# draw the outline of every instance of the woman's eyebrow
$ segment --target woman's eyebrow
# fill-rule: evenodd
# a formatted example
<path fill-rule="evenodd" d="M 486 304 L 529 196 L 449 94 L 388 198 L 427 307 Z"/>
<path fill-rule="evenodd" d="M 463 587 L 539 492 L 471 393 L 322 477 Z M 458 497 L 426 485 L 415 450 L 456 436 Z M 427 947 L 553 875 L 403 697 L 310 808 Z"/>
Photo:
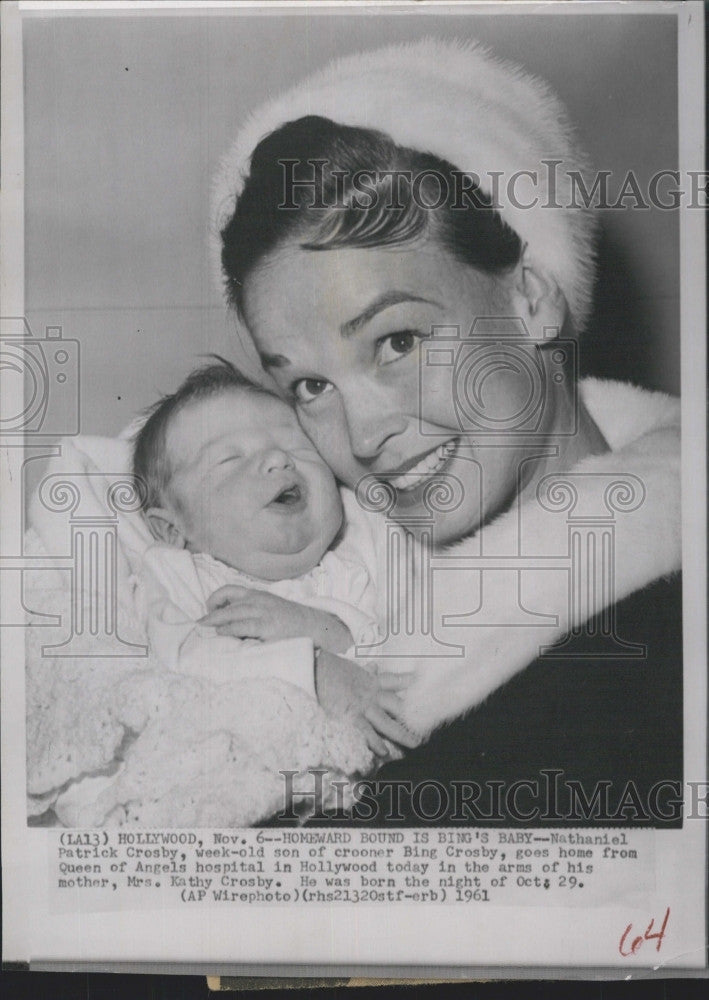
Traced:
<path fill-rule="evenodd" d="M 351 336 L 383 310 L 397 304 L 409 301 L 430 304 L 441 309 L 441 304 L 437 301 L 424 298 L 408 292 L 392 290 L 384 293 L 367 306 L 359 315 L 352 319 L 347 321 L 340 326 L 340 334 L 344 339 Z"/>
<path fill-rule="evenodd" d="M 271 368 L 283 368 L 291 365 L 291 362 L 288 358 L 281 354 L 260 353 L 260 358 L 262 366 L 266 369 Z"/>
<path fill-rule="evenodd" d="M 428 299 L 409 292 L 392 290 L 384 293 L 378 297 L 371 303 L 357 316 L 341 324 L 339 330 L 341 337 L 347 338 L 353 335 L 380 312 L 392 306 L 405 302 L 412 302 L 429 304 L 442 309 L 442 304 L 435 300 Z M 290 366 L 292 362 L 285 356 L 281 354 L 270 354 L 265 352 L 260 355 L 263 368 L 282 368 Z"/>

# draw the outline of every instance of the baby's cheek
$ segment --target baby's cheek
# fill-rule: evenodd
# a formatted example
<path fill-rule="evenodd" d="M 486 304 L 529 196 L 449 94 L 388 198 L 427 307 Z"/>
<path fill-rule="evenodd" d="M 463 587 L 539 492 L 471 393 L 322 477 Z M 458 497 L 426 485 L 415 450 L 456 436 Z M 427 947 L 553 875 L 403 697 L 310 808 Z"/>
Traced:
<path fill-rule="evenodd" d="M 319 503 L 316 502 L 316 516 L 321 520 L 323 530 L 329 531 L 334 537 L 343 524 L 344 514 L 340 493 L 333 476 L 329 470 L 324 470 L 324 474 L 319 479 Z"/>
<path fill-rule="evenodd" d="M 244 477 L 236 469 L 234 472 L 228 473 L 220 480 L 214 491 L 214 496 L 218 503 L 227 503 L 239 505 L 253 492 L 252 484 L 244 481 Z"/>

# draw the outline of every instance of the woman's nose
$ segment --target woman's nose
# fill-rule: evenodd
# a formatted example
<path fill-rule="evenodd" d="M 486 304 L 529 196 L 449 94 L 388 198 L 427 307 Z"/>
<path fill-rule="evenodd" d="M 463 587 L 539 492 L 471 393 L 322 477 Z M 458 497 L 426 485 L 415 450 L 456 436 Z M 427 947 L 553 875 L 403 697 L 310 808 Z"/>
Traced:
<path fill-rule="evenodd" d="M 279 448 L 269 448 L 262 454 L 260 464 L 261 471 L 267 474 L 274 472 L 295 468 L 295 464 L 291 455 L 287 452 Z"/>
<path fill-rule="evenodd" d="M 345 400 L 345 413 L 349 434 L 351 450 L 355 458 L 362 461 L 372 460 L 384 451 L 390 441 L 406 431 L 407 421 L 405 415 L 377 405 L 379 400 L 360 396 L 358 400 L 349 403 Z"/>

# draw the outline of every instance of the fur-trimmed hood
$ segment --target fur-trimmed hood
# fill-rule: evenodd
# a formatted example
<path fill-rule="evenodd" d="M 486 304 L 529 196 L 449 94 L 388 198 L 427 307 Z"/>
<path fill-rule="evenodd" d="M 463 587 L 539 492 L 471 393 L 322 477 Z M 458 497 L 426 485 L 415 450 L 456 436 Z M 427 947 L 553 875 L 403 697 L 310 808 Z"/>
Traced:
<path fill-rule="evenodd" d="M 212 249 L 215 274 L 220 274 L 220 233 L 231 216 L 247 175 L 254 146 L 277 127 L 307 115 L 319 115 L 349 126 L 369 128 L 385 132 L 399 145 L 429 152 L 478 177 L 482 191 L 495 199 L 503 217 L 527 245 L 530 256 L 553 276 L 564 293 L 578 331 L 583 328 L 590 310 L 594 276 L 593 251 L 596 220 L 592 211 L 572 207 L 571 170 L 584 175 L 589 167 L 577 143 L 563 105 L 547 85 L 514 64 L 498 59 L 480 44 L 429 39 L 414 43 L 395 45 L 340 58 L 256 110 L 246 121 L 220 167 L 213 189 Z M 553 169 L 553 190 L 546 189 Z M 520 172 L 536 173 L 535 182 Z M 554 169 L 544 161 L 560 161 Z"/>

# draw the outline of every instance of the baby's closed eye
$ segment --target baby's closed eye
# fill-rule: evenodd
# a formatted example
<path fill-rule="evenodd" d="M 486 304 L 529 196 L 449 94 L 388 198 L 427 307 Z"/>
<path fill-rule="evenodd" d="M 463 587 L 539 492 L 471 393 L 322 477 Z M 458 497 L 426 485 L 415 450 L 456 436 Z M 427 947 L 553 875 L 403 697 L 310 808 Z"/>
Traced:
<path fill-rule="evenodd" d="M 317 461 L 318 462 L 324 464 L 323 459 L 314 447 L 310 446 L 302 446 L 300 447 L 293 447 L 289 449 L 292 455 L 303 460 Z"/>

